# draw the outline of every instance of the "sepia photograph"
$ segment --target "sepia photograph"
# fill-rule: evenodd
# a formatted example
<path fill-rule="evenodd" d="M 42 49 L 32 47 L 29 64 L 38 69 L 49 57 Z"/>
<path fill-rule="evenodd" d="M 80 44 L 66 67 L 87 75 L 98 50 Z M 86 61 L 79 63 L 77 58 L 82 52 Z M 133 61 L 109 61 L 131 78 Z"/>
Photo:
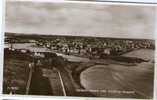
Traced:
<path fill-rule="evenodd" d="M 6 4 L 6 21 L 4 45 L 4 57 L 3 80 L 3 94 L 11 95 L 44 96 L 85 97 L 112 98 L 121 98 L 144 99 L 152 99 L 154 90 L 155 48 L 155 24 L 156 16 L 155 18 L 156 7 L 152 5 L 126 5 L 122 4 L 90 3 L 58 2 L 31 0 L 33 1 L 22 1 L 18 0 L 12 1 L 8 0 Z"/>

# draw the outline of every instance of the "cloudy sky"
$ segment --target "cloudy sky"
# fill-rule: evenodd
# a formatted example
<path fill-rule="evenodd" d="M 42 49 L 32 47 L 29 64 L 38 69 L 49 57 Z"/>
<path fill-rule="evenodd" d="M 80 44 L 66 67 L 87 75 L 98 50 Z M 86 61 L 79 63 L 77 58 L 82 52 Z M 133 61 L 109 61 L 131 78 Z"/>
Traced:
<path fill-rule="evenodd" d="M 143 38 L 152 39 L 154 38 L 155 28 L 155 6 L 150 6 L 120 5 L 116 5 L 101 3 L 96 4 L 94 3 L 69 3 L 45 2 L 38 2 L 32 1 L 34 2 L 21 1 L 23 2 L 15 1 L 10 1 L 12 2 L 7 2 L 6 9 L 6 32 L 22 33 L 31 34 L 45 34 L 60 35 L 93 36 L 107 37 L 128 38 Z"/>

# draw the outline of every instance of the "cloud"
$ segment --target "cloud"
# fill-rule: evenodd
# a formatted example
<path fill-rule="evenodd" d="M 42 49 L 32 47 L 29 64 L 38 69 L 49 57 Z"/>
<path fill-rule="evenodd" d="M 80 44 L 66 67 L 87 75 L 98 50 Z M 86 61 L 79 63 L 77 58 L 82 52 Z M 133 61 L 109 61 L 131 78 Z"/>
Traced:
<path fill-rule="evenodd" d="M 154 38 L 155 28 L 155 7 L 151 6 L 143 6 L 127 5 L 129 6 L 123 5 L 113 5 L 105 4 L 71 3 L 67 3 L 61 2 L 63 3 L 51 2 L 52 3 L 44 2 L 23 2 L 14 1 L 10 2 L 7 2 L 6 11 L 6 32 L 24 33 L 29 34 L 35 33 L 38 34 L 66 35 L 97 36 L 105 37 L 130 38 L 145 38 L 152 39 Z"/>

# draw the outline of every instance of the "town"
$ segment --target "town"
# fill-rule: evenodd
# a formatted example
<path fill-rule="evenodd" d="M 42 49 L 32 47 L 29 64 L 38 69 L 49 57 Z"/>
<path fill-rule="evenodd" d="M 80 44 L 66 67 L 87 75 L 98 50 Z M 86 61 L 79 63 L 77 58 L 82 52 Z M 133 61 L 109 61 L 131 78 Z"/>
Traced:
<path fill-rule="evenodd" d="M 126 89 L 130 94 L 123 94 L 130 97 L 151 98 L 152 94 L 149 93 L 152 88 L 150 84 L 153 84 L 153 79 L 154 59 L 152 55 L 154 55 L 154 48 L 155 50 L 154 40 L 142 39 L 124 39 L 114 38 L 92 37 L 64 36 L 24 35 L 20 35 L 12 34 L 14 35 L 8 33 L 5 37 L 4 62 L 4 93 L 9 94 L 23 94 L 38 95 L 69 96 L 75 96 L 96 97 L 94 96 L 103 97 L 108 97 L 108 94 L 116 97 L 116 94 L 112 93 L 100 93 L 91 92 L 93 86 L 90 81 L 91 81 L 92 77 L 86 78 L 90 72 L 88 70 L 94 71 L 99 69 L 93 69 L 96 68 L 103 68 L 106 70 L 102 73 L 99 73 L 101 77 L 97 77 L 97 73 L 93 73 L 90 75 L 99 78 L 102 83 L 92 83 L 95 84 L 103 84 L 102 87 L 95 87 L 93 91 L 95 90 L 100 91 L 113 90 L 122 91 Z M 144 93 L 139 92 L 143 86 L 141 84 L 140 89 L 134 85 L 131 87 L 127 85 L 131 83 L 127 83 L 127 80 L 125 86 L 117 85 L 121 83 L 115 83 L 117 82 L 111 74 L 125 71 L 121 77 L 129 77 L 128 82 L 135 79 L 131 76 L 141 73 L 137 66 L 144 66 L 142 68 L 146 70 L 149 69 L 145 74 L 151 73 L 148 76 L 149 79 L 145 86 L 146 90 Z M 140 56 L 129 55 L 127 54 L 133 52 L 137 50 Z M 147 57 L 143 57 L 139 52 L 144 52 Z M 85 81 L 88 81 L 92 86 L 85 86 L 87 85 Z M 112 85 L 108 87 L 109 83 L 114 84 L 116 88 L 112 87 Z M 150 63 L 150 68 L 146 67 Z M 145 76 L 139 76 L 143 79 Z M 106 79 L 109 82 L 105 83 Z M 135 73 L 131 71 L 136 70 Z M 101 79 L 104 77 L 105 81 Z M 123 80 L 118 78 L 120 80 L 123 82 Z M 121 95 L 118 97 L 124 97 Z M 118 72 L 113 72 L 116 70 Z M 105 74 L 105 77 L 102 75 Z M 100 88 L 105 90 L 98 89 Z"/>

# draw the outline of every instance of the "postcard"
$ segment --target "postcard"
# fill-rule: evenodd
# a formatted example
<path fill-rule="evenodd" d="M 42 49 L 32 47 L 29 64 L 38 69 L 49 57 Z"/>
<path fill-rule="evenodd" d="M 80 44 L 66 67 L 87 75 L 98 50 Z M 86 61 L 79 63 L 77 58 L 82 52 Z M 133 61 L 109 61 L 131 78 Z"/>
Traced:
<path fill-rule="evenodd" d="M 155 23 L 156 6 L 149 4 L 142 5 L 136 4 L 109 3 L 101 2 L 84 2 L 58 1 L 59 2 L 40 0 L 7 0 L 6 3 L 5 31 L 4 48 L 3 89 L 3 94 L 8 95 L 40 96 L 49 96 L 70 97 L 117 98 L 146 99 L 153 99 L 154 87 L 155 61 Z"/>

